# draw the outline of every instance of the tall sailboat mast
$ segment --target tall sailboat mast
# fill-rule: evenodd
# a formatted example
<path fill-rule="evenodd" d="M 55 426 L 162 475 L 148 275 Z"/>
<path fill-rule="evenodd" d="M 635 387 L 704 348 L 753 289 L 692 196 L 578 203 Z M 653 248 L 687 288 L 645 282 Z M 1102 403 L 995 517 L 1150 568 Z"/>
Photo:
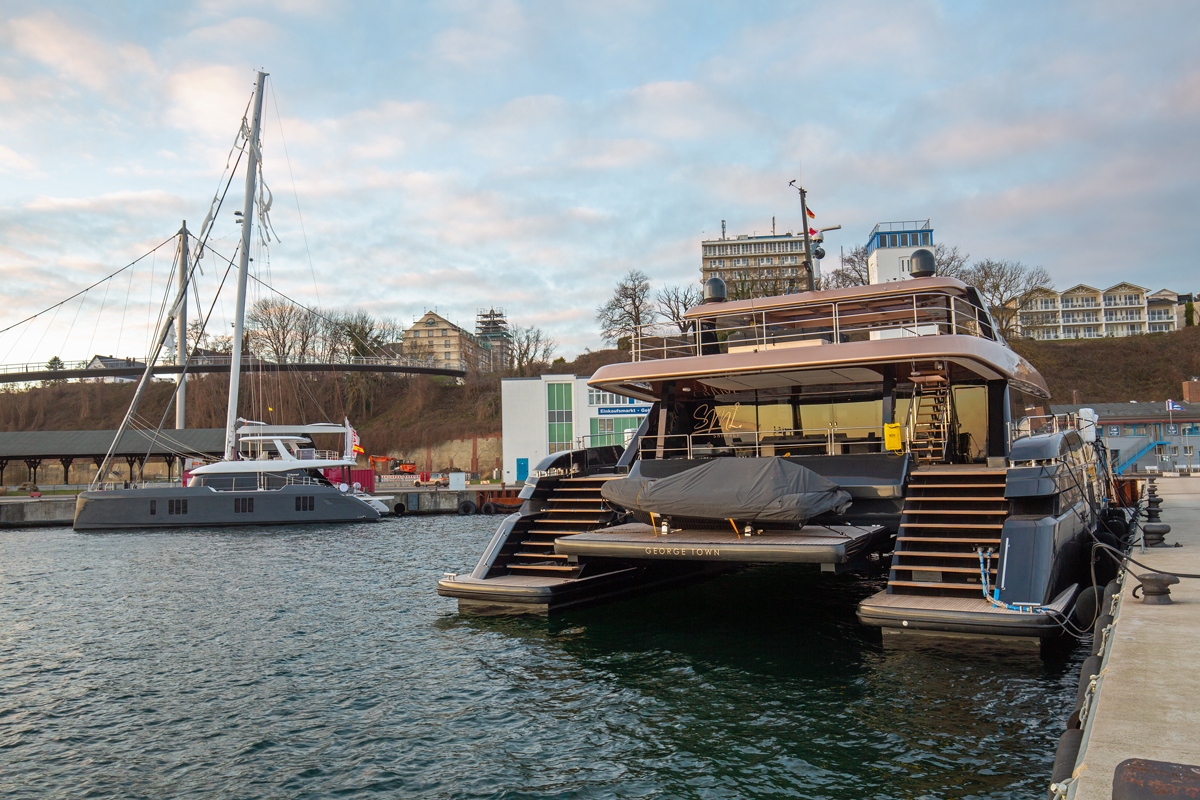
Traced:
<path fill-rule="evenodd" d="M 237 426 L 237 411 L 242 353 L 243 330 L 248 274 L 249 252 L 253 222 L 254 198 L 256 187 L 256 177 L 259 161 L 259 133 L 264 84 L 268 73 L 259 71 L 257 75 L 257 81 L 247 150 L 248 156 L 240 254 L 229 390 L 227 414 L 225 450 L 224 456 L 226 460 L 234 460 L 237 454 L 236 430 Z"/>

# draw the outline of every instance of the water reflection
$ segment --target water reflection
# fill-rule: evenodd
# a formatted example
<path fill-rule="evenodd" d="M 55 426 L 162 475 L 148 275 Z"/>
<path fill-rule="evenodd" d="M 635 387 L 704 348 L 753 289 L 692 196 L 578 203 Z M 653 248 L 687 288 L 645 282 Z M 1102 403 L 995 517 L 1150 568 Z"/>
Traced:
<path fill-rule="evenodd" d="M 858 600 L 878 590 L 880 581 L 817 574 L 784 566 L 752 568 L 702 584 L 542 620 L 523 618 L 450 618 L 445 624 L 517 638 L 544 656 L 508 678 L 552 684 L 574 675 L 580 685 L 606 684 L 606 692 L 576 701 L 597 709 L 617 698 L 637 709 L 636 720 L 620 725 L 626 748 L 654 753 L 663 763 L 625 762 L 636 774 L 705 796 L 792 793 L 805 797 L 937 796 L 1016 797 L 1043 790 L 1075 682 L 1066 660 L 1044 662 L 1035 648 L 991 645 L 978 640 L 904 639 L 902 646 L 885 645 L 878 632 L 859 626 L 853 611 Z M 694 771 L 707 773 L 699 783 Z"/>

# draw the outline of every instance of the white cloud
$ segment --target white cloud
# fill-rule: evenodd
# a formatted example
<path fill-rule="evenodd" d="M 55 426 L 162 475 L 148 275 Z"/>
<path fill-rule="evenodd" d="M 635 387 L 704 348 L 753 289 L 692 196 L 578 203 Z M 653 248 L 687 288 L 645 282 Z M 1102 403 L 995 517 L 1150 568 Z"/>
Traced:
<path fill-rule="evenodd" d="M 67 23 L 50 11 L 35 15 L 8 21 L 8 33 L 13 45 L 18 52 L 53 69 L 62 79 L 108 95 L 112 101 L 120 101 L 126 84 L 133 76 L 152 77 L 156 71 L 155 63 L 145 48 L 128 42 L 109 42 Z"/>

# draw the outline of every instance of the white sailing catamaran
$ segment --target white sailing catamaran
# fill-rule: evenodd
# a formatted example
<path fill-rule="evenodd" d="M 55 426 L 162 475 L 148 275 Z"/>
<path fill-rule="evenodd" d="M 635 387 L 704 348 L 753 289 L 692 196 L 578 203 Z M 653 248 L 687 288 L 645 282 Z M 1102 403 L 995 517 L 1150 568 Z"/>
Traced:
<path fill-rule="evenodd" d="M 130 406 L 91 488 L 78 496 L 73 529 L 87 531 L 144 528 L 269 525 L 369 521 L 379 519 L 386 505 L 354 492 L 343 484 L 336 486 L 321 473 L 327 468 L 355 467 L 355 434 L 348 420 L 342 425 L 327 423 L 285 426 L 242 420 L 237 415 L 251 232 L 259 155 L 259 129 L 266 73 L 258 73 L 246 149 L 248 160 L 227 413 L 224 459 L 194 469 L 186 486 L 172 486 L 99 490 L 115 449 L 135 412 L 139 398 L 151 379 L 153 366 L 172 328 L 173 321 L 186 302 L 187 280 L 182 281 L 177 298 L 161 327 L 157 343 Z M 343 437 L 344 445 L 342 452 L 314 449 L 311 436 L 332 433 Z M 186 270 L 186 258 L 180 268 Z"/>

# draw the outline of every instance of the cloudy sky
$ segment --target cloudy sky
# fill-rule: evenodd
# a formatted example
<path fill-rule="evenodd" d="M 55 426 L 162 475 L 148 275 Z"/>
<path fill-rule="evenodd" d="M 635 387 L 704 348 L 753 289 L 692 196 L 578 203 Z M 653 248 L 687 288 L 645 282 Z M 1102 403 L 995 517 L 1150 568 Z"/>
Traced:
<path fill-rule="evenodd" d="M 843 225 L 827 242 L 827 269 L 882 221 L 931 218 L 936 238 L 980 258 L 1010 259 L 1047 267 L 1061 288 L 1083 281 L 1103 287 L 1128 278 L 1152 289 L 1200 290 L 1194 248 L 1200 212 L 1200 5 L 1193 2 L 621 2 L 337 2 L 333 0 L 209 0 L 161 3 L 4 0 L 0 13 L 0 329 L 59 301 L 169 239 L 184 218 L 196 232 L 219 182 L 258 68 L 270 72 L 263 122 L 264 174 L 275 197 L 272 219 L 282 241 L 255 253 L 261 277 L 300 301 L 410 320 L 431 308 L 469 328 L 479 307 L 502 306 L 513 322 L 549 330 L 567 357 L 601 345 L 593 314 L 623 273 L 638 266 L 660 287 L 699 279 L 699 240 L 718 235 L 724 219 L 731 234 L 798 228 L 798 201 L 788 181 L 802 178 L 821 225 Z M 142 356 L 172 258 L 169 246 L 81 298 L 0 335 L 0 363 L 85 358 L 94 352 Z M 227 214 L 209 240 L 217 251 L 232 255 L 239 230 Z M 210 259 L 199 287 L 210 303 L 220 272 Z M 216 309 L 217 326 L 227 325 L 228 299 Z M 239 177 L 227 209 L 242 207 Z"/>

